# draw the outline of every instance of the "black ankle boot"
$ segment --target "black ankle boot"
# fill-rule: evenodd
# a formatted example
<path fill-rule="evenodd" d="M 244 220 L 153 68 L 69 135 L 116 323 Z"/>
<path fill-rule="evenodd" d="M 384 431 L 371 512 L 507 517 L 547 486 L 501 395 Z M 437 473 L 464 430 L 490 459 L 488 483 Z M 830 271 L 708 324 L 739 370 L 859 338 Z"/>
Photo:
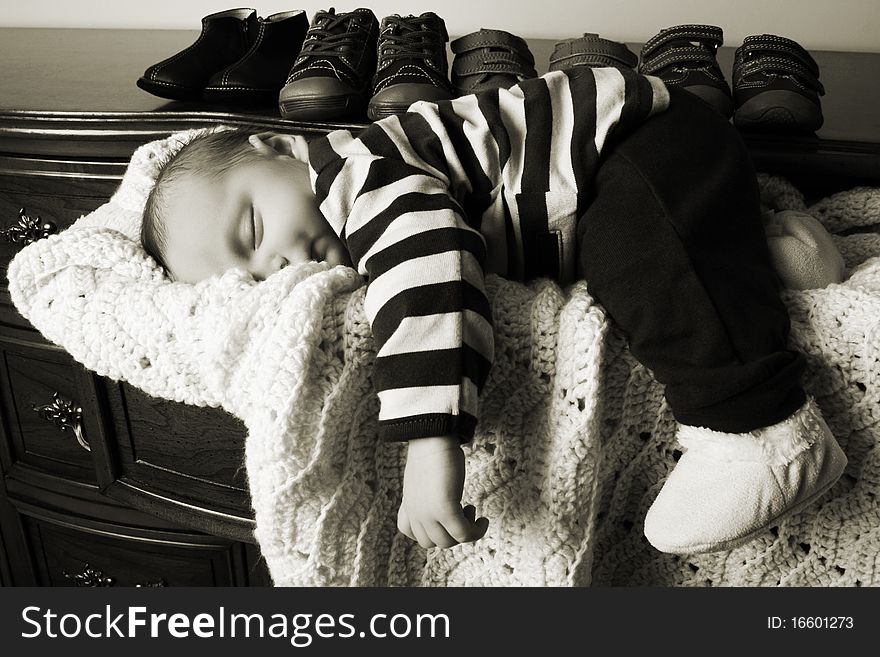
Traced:
<path fill-rule="evenodd" d="M 256 34 L 250 49 L 237 61 L 226 68 L 214 74 L 207 83 L 202 96 L 205 100 L 268 106 L 277 105 L 280 90 L 284 85 L 288 72 L 299 54 L 310 22 L 303 9 L 278 13 L 265 18 L 259 18 Z"/>
<path fill-rule="evenodd" d="M 257 15 L 255 9 L 239 8 L 211 14 L 202 19 L 202 29 L 199 38 L 187 48 L 148 68 L 142 77 L 137 80 L 137 86 L 159 97 L 181 100 L 199 99 L 206 85 L 213 74 L 237 61 L 247 52 L 252 43 L 252 36 L 257 30 Z"/>

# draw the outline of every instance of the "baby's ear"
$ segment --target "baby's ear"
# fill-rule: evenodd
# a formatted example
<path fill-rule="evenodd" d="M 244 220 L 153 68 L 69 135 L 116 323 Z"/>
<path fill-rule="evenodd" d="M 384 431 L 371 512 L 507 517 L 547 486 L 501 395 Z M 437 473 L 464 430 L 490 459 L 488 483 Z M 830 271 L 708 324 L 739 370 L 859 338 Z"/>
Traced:
<path fill-rule="evenodd" d="M 308 152 L 307 143 L 303 137 L 298 135 L 281 134 L 272 132 L 265 132 L 252 135 L 249 138 L 250 144 L 262 154 L 269 156 L 273 156 L 282 155 L 292 157 L 299 160 L 308 161 Z"/>

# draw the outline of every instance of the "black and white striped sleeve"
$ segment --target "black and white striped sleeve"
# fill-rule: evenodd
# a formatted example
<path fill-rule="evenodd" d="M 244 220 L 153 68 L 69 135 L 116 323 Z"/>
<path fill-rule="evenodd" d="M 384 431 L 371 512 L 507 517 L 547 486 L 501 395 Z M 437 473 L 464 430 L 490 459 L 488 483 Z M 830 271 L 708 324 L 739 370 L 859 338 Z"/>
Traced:
<path fill-rule="evenodd" d="M 459 202 L 450 194 L 448 178 L 425 161 L 419 167 L 401 156 L 389 157 L 392 142 L 376 129 L 356 139 L 347 132 L 333 133 L 310 149 L 316 193 L 324 216 L 341 218 L 341 225 L 335 226 L 351 255 L 354 266 L 369 279 L 364 306 L 378 348 L 374 379 L 380 401 L 380 436 L 386 440 L 403 440 L 436 435 L 457 435 L 465 442 L 472 437 L 476 422 L 478 396 L 491 368 L 494 348 L 490 309 L 483 286 L 485 243 L 480 232 L 468 224 Z"/>

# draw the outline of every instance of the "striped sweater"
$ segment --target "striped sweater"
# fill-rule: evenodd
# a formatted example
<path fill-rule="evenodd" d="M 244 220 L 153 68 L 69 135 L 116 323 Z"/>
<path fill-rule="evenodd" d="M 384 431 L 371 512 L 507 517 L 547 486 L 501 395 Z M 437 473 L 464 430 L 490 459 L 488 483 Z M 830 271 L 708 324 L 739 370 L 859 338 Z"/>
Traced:
<path fill-rule="evenodd" d="M 549 275 L 566 284 L 575 276 L 575 222 L 587 201 L 600 154 L 610 135 L 625 133 L 668 104 L 668 93 L 659 79 L 613 68 L 593 69 L 583 67 L 527 80 L 509 90 L 498 90 L 437 103 L 417 102 L 407 113 L 379 120 L 356 136 L 345 130 L 334 131 L 309 143 L 311 181 L 320 209 L 349 250 L 354 267 L 368 280 L 364 311 L 371 325 L 377 349 L 374 379 L 380 402 L 380 436 L 386 440 L 403 440 L 436 435 L 458 435 L 464 442 L 471 439 L 476 424 L 478 397 L 493 362 L 493 335 L 490 308 L 484 292 L 484 272 L 520 280 Z"/>

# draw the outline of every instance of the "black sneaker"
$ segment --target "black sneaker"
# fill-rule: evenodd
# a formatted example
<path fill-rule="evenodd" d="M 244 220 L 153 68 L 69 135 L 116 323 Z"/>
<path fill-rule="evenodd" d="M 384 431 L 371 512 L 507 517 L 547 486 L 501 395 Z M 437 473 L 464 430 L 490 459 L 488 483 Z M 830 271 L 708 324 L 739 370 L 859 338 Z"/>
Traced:
<path fill-rule="evenodd" d="M 376 65 L 376 52 L 379 27 L 378 20 L 370 9 L 359 8 L 351 12 L 336 14 L 332 7 L 327 11 L 318 11 L 313 18 L 300 54 L 291 68 L 278 98 L 281 116 L 288 119 L 315 120 L 331 120 L 364 114 Z"/>
<path fill-rule="evenodd" d="M 455 56 L 452 65 L 452 83 L 457 95 L 464 95 L 492 89 L 508 88 L 528 78 L 533 78 L 537 76 L 534 66 L 534 57 L 523 39 L 506 31 L 493 29 L 481 29 L 450 42 L 451 49 Z"/>
<path fill-rule="evenodd" d="M 717 50 L 723 43 L 723 30 L 718 26 L 689 24 L 665 28 L 645 43 L 640 54 L 639 73 L 657 76 L 668 86 L 680 87 L 699 97 L 729 119 L 733 113 L 733 102 L 729 85 L 725 79 L 716 59 Z"/>
<path fill-rule="evenodd" d="M 382 20 L 378 44 L 378 60 L 377 69 L 373 82 L 373 94 L 368 106 L 369 119 L 377 120 L 407 110 L 412 103 L 421 100 L 431 101 L 448 100 L 454 96 L 448 76 L 448 63 L 446 49 L 448 38 L 444 20 L 431 11 L 417 16 L 390 15 Z"/>
<path fill-rule="evenodd" d="M 742 128 L 787 128 L 799 131 L 815 132 L 824 123 L 819 96 L 826 92 L 819 79 L 819 68 L 812 56 L 796 42 L 780 36 L 764 34 L 747 36 L 735 53 L 733 73 L 734 81 L 735 126 Z"/>
<path fill-rule="evenodd" d="M 603 38 L 595 33 L 585 33 L 582 37 L 570 38 L 555 43 L 554 49 L 549 59 L 549 71 L 567 70 L 582 66 L 593 68 L 612 67 L 619 68 L 634 69 L 638 62 L 637 56 L 623 43 Z"/>

